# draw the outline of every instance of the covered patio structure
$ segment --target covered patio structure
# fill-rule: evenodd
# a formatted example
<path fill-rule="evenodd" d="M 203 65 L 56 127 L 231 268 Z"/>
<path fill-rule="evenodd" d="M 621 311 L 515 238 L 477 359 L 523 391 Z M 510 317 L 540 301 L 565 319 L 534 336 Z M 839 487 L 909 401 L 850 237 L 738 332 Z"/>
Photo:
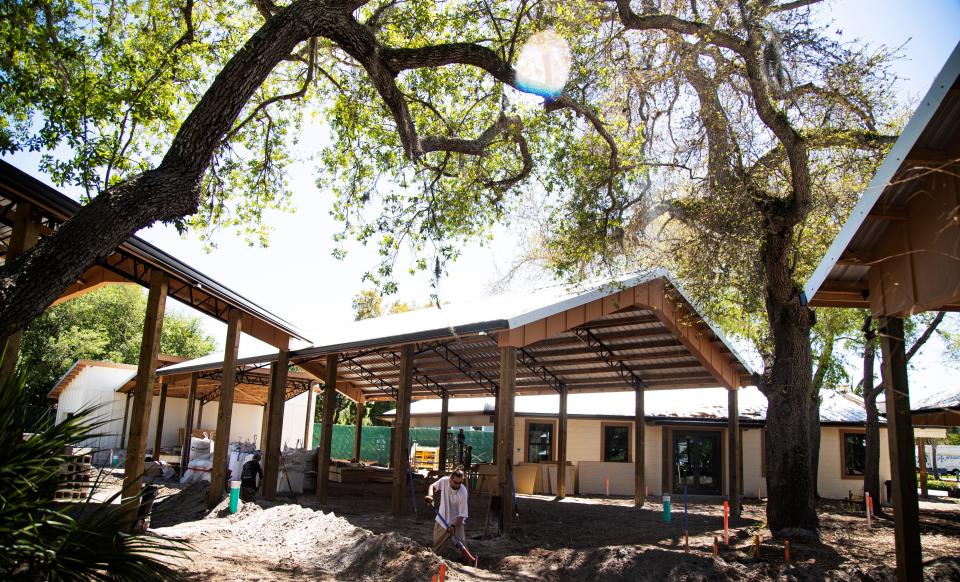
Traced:
<path fill-rule="evenodd" d="M 144 240 L 133 236 L 116 248 L 112 253 L 89 268 L 56 302 L 62 302 L 108 284 L 122 283 L 142 285 L 149 290 L 138 370 L 129 390 L 132 402 L 126 441 L 127 450 L 123 496 L 127 501 L 140 499 L 152 391 L 165 389 L 156 387 L 156 373 L 165 305 L 168 296 L 206 315 L 228 324 L 225 355 L 218 356 L 217 361 L 229 360 L 233 369 L 240 331 L 278 348 L 283 355 L 289 350 L 291 341 L 306 340 L 305 336 L 293 325 Z M 10 261 L 32 248 L 37 242 L 69 220 L 81 208 L 79 203 L 6 162 L 0 161 L 0 261 Z M 218 434 L 230 434 L 230 410 L 235 397 L 236 378 L 231 374 L 219 379 L 219 398 L 221 402 L 217 428 Z M 218 501 L 223 493 L 227 447 L 216 448 L 210 497 Z M 7 369 L 0 370 L 0 379 L 9 374 L 19 349 L 20 333 L 5 339 Z M 280 436 L 267 434 L 270 443 L 279 455 Z M 282 402 L 284 390 L 276 390 L 277 401 Z M 128 503 L 129 511 L 135 512 L 136 504 Z M 279 463 L 268 455 L 267 463 Z"/>
<path fill-rule="evenodd" d="M 449 398 L 484 395 L 495 397 L 494 441 L 499 493 L 505 500 L 512 494 L 508 468 L 514 463 L 514 395 L 556 393 L 560 398 L 557 463 L 566 466 L 567 395 L 571 392 L 635 391 L 637 423 L 643 424 L 643 393 L 648 390 L 723 386 L 728 391 L 730 451 L 739 451 L 738 388 L 750 384 L 751 372 L 722 336 L 698 314 L 680 288 L 660 270 L 616 281 L 573 289 L 560 286 L 532 292 L 387 316 L 326 330 L 314 346 L 290 352 L 289 360 L 355 402 L 396 401 L 398 413 L 394 428 L 391 453 L 393 472 L 392 506 L 395 517 L 401 515 L 407 495 L 408 437 L 411 400 L 433 398 L 442 400 L 441 439 L 447 438 Z M 334 390 L 324 390 L 323 419 L 316 492 L 322 504 L 327 498 Z M 735 514 L 739 511 L 741 483 L 738 454 L 730 456 L 728 475 L 731 505 Z M 644 463 L 635 463 L 635 505 L 642 505 L 644 498 Z M 644 431 L 635 430 L 633 449 L 643 459 Z M 565 471 L 558 471 L 557 497 L 566 495 Z M 511 526 L 512 512 L 506 510 L 501 517 L 505 529 Z M 440 454 L 445 456 L 446 442 L 441 441 Z M 259 364 L 274 360 L 264 355 Z"/>
<path fill-rule="evenodd" d="M 903 318 L 927 310 L 960 311 L 960 45 L 949 58 L 805 287 L 804 293 L 811 306 L 867 308 L 879 319 L 884 372 L 895 520 L 895 537 L 898 579 L 905 581 L 923 578 L 915 470 L 916 464 L 905 353 Z"/>

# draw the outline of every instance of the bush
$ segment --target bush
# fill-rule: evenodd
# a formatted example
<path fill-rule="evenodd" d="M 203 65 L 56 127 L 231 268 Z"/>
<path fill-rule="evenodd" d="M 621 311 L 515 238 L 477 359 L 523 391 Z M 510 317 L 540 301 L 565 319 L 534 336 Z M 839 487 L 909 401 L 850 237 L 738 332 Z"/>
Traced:
<path fill-rule="evenodd" d="M 0 387 L 0 493 L 0 580 L 78 580 L 158 582 L 185 579 L 162 559 L 183 555 L 188 548 L 183 544 L 148 535 L 130 535 L 124 531 L 124 518 L 119 506 L 108 503 L 93 503 L 89 498 L 79 505 L 53 501 L 60 465 L 66 460 L 65 447 L 96 436 L 103 423 L 94 419 L 95 409 L 85 409 L 58 425 L 48 421 L 26 433 L 29 400 L 24 388 L 24 372 L 19 370 Z"/>

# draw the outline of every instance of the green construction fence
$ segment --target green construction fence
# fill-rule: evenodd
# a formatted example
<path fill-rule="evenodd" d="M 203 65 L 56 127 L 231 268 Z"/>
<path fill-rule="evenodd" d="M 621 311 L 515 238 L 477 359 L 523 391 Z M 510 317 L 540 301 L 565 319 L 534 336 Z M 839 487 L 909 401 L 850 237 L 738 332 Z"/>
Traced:
<path fill-rule="evenodd" d="M 366 462 L 376 462 L 386 467 L 389 463 L 392 427 L 383 426 L 363 426 L 360 459 Z M 472 463 L 492 463 L 493 454 L 493 433 L 489 431 L 480 431 L 464 429 L 465 446 L 472 446 Z M 351 425 L 333 425 L 333 432 L 331 456 L 338 459 L 351 459 L 354 454 L 354 443 L 355 427 Z M 409 445 L 416 443 L 425 446 L 438 447 L 440 439 L 440 428 L 409 428 Z M 457 430 L 451 430 L 448 439 L 448 459 L 455 459 L 455 452 Z M 320 443 L 321 423 L 314 423 L 313 442 L 315 447 Z"/>

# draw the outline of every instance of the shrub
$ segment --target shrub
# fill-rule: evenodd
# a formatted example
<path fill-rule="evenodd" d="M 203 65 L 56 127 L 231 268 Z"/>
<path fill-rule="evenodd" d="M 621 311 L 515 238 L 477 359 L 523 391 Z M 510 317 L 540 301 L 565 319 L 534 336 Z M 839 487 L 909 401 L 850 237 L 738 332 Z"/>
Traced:
<path fill-rule="evenodd" d="M 95 420 L 96 409 L 88 408 L 57 425 L 49 421 L 31 429 L 32 433 L 26 434 L 29 398 L 23 388 L 25 374 L 19 368 L 0 388 L 0 494 L 0 580 L 92 580 L 153 582 L 185 579 L 163 560 L 181 555 L 189 548 L 180 543 L 149 535 L 132 535 L 125 532 L 122 512 L 112 502 L 116 496 L 105 503 L 95 503 L 89 498 L 79 505 L 53 501 L 60 465 L 66 460 L 65 446 L 95 437 L 105 422 Z"/>

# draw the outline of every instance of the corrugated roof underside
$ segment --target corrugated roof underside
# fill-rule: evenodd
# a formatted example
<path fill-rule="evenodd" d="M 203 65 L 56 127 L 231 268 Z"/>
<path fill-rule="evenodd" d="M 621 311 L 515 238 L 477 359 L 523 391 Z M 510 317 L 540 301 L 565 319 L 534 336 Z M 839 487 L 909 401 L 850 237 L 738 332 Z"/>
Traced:
<path fill-rule="evenodd" d="M 612 314 L 583 325 L 578 329 L 589 329 L 601 346 L 589 345 L 572 329 L 518 350 L 516 392 L 520 394 L 555 393 L 561 381 L 571 392 L 584 391 L 624 390 L 632 388 L 631 373 L 637 375 L 648 389 L 713 386 L 720 384 L 687 348 L 648 310 L 634 308 Z M 416 343 L 413 389 L 413 399 L 437 397 L 445 390 L 453 397 L 493 395 L 500 381 L 500 349 L 495 339 L 489 336 L 480 335 L 449 341 Z M 338 367 L 338 378 L 360 388 L 369 400 L 389 400 L 394 398 L 399 384 L 399 352 L 396 347 L 343 354 Z M 723 351 L 732 361 L 736 358 L 728 351 Z M 714 337 L 714 344 L 722 347 L 723 343 Z"/>

